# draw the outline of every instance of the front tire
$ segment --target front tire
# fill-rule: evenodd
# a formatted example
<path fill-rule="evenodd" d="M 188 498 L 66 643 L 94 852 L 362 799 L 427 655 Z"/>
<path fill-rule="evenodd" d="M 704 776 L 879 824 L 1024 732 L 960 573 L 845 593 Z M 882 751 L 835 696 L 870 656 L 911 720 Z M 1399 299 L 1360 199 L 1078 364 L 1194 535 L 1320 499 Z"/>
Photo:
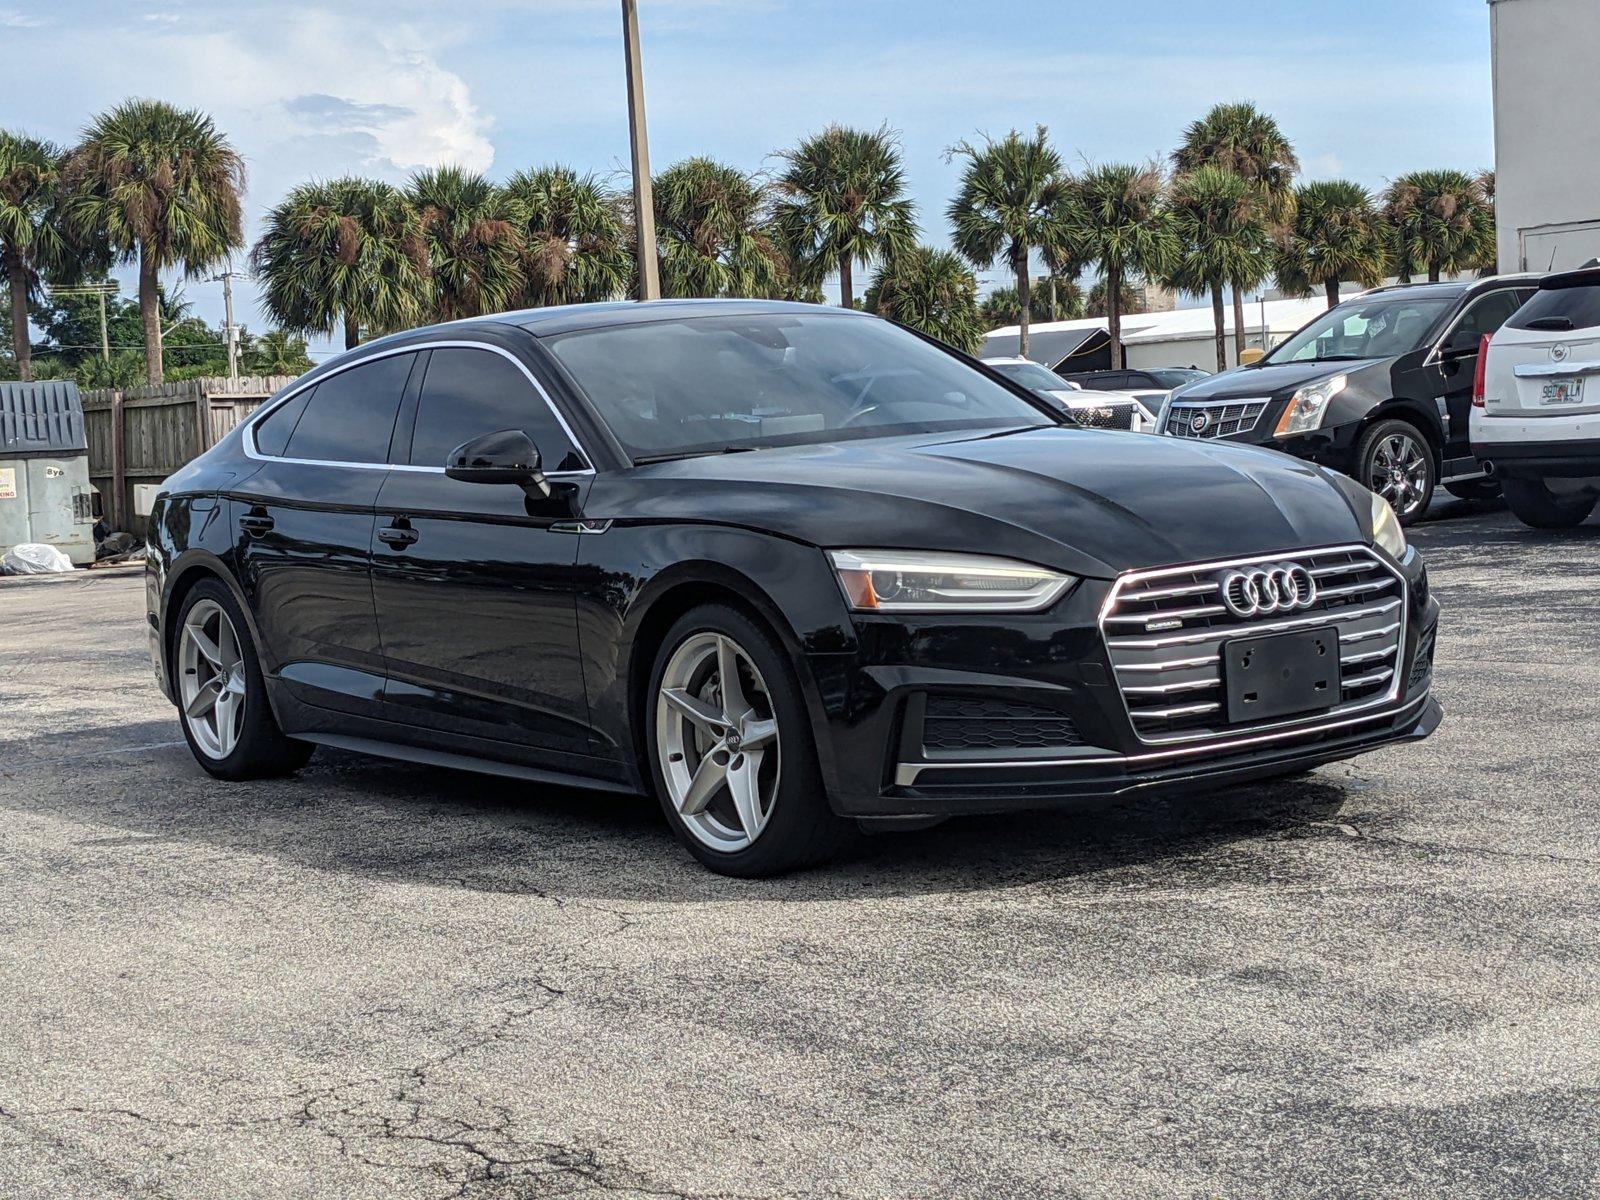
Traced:
<path fill-rule="evenodd" d="M 173 682 L 185 738 L 198 763 L 214 777 L 237 781 L 288 774 L 302 767 L 312 754 L 312 746 L 287 738 L 279 728 L 270 707 L 258 659 L 247 624 L 229 589 L 218 580 L 208 579 L 197 584 L 183 599 L 174 640 Z"/>
<path fill-rule="evenodd" d="M 1561 529 L 1573 527 L 1583 522 L 1595 508 L 1597 499 L 1594 495 L 1561 496 L 1552 492 L 1542 479 L 1505 479 L 1503 486 L 1508 507 L 1524 524 L 1541 529 Z"/>
<path fill-rule="evenodd" d="M 1421 517 L 1431 502 L 1437 478 L 1434 454 L 1427 438 L 1417 426 L 1405 420 L 1385 419 L 1374 424 L 1362 437 L 1356 452 L 1356 479 L 1372 491 L 1384 497 L 1390 504 L 1402 525 L 1409 525 Z"/>
<path fill-rule="evenodd" d="M 766 877 L 823 862 L 837 853 L 855 834 L 853 826 L 830 810 L 822 782 L 808 716 L 793 665 L 776 638 L 743 613 L 726 605 L 708 604 L 692 610 L 677 621 L 665 636 L 653 667 L 643 712 L 651 777 L 661 805 L 680 842 L 706 867 L 721 874 L 749 878 Z"/>

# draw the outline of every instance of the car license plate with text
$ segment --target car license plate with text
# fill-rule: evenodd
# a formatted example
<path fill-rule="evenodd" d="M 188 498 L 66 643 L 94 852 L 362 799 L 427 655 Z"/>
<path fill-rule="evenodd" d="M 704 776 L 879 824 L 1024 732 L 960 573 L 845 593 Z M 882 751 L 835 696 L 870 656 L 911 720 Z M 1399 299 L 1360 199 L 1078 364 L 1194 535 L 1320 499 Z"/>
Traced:
<path fill-rule="evenodd" d="M 1539 402 L 1544 405 L 1578 404 L 1582 402 L 1582 397 L 1584 380 L 1580 377 L 1553 379 L 1543 383 Z"/>

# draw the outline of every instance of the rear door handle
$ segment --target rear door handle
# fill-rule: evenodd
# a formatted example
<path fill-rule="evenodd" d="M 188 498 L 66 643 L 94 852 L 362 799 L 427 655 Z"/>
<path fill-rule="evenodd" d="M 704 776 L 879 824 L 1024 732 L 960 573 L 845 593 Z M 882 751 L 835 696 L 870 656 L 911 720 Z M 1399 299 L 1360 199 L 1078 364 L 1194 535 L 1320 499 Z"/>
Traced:
<path fill-rule="evenodd" d="M 261 536 L 271 531 L 275 524 L 274 519 L 263 511 L 256 510 L 250 512 L 239 518 L 239 527 L 248 534 L 254 536 Z"/>
<path fill-rule="evenodd" d="M 408 525 L 401 525 L 397 523 L 380 529 L 377 534 L 378 538 L 386 544 L 398 549 L 402 549 L 417 542 L 420 535 Z"/>

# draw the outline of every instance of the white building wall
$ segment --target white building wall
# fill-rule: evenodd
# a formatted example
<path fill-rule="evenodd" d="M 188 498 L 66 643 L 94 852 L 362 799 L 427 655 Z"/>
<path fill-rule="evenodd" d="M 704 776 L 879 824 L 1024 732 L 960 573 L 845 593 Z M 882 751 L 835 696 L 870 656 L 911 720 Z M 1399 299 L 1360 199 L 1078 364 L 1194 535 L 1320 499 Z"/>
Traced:
<path fill-rule="evenodd" d="M 1498 263 L 1500 272 L 1573 268 L 1600 254 L 1600 91 L 1596 74 L 1600 56 L 1600 0 L 1489 0 L 1491 13 L 1497 185 Z"/>

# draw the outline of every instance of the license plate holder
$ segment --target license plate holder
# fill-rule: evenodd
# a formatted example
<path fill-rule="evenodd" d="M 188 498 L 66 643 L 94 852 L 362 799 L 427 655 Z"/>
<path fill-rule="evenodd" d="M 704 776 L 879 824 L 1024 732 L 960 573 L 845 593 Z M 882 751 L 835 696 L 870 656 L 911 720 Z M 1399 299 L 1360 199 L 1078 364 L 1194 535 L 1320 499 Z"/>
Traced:
<path fill-rule="evenodd" d="M 1228 722 L 1232 723 L 1251 722 L 1330 709 L 1339 702 L 1341 691 L 1339 633 L 1334 625 L 1306 630 L 1231 639 L 1223 644 L 1224 678 Z"/>
<path fill-rule="evenodd" d="M 1542 385 L 1540 396 L 1540 405 L 1553 405 L 1582 404 L 1584 381 L 1583 377 L 1563 377 L 1547 380 Z"/>

